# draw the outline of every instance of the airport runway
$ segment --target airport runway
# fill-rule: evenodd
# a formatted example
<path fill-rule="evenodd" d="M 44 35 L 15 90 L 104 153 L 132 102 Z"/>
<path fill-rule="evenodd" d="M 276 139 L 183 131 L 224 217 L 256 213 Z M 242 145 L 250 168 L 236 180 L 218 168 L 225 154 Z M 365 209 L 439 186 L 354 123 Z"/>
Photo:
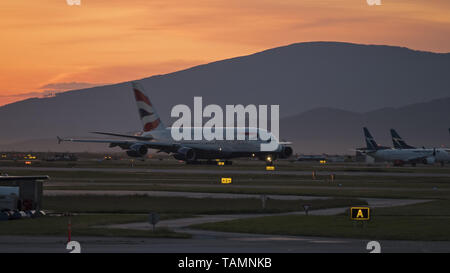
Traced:
<path fill-rule="evenodd" d="M 199 188 L 201 190 L 205 188 L 213 186 L 217 188 L 228 189 L 232 188 L 249 189 L 271 189 L 276 190 L 280 189 L 280 184 L 284 180 L 275 180 L 271 181 L 267 179 L 264 179 L 264 183 L 273 182 L 273 185 L 251 185 L 231 184 L 224 185 L 216 183 L 211 185 L 211 181 L 215 179 L 209 179 L 210 184 L 192 184 L 164 183 L 165 178 L 158 179 L 154 179 L 159 183 L 151 182 L 142 182 L 138 183 L 128 182 L 96 182 L 92 181 L 88 182 L 47 182 L 44 184 L 46 188 L 46 192 L 52 192 L 57 190 L 51 190 L 52 187 L 66 187 L 70 188 L 74 187 L 97 186 L 103 188 L 106 186 L 125 186 L 129 187 L 136 186 L 138 187 L 143 186 L 162 187 L 164 188 L 171 187 L 174 189 L 177 187 Z M 382 190 L 408 192 L 415 192 L 419 191 L 424 192 L 434 192 L 438 190 L 442 192 L 450 192 L 450 189 L 440 188 L 439 189 L 431 185 L 427 188 L 421 187 L 398 187 L 394 188 L 390 187 L 379 187 L 347 186 L 343 187 L 337 183 L 330 186 L 305 186 L 300 184 L 296 185 L 282 185 L 282 189 L 305 190 L 334 190 L 341 188 L 348 190 L 358 190 L 363 191 L 376 189 L 380 191 Z M 114 190 L 120 192 L 127 192 L 129 191 Z M 138 191 L 130 191 L 135 193 L 133 194 L 138 194 Z M 344 179 L 340 179 L 339 182 L 344 182 Z M 295 180 L 292 179 L 287 181 L 291 182 Z M 167 189 L 167 191 L 172 191 L 172 189 Z M 248 180 L 252 182 L 257 180 Z M 319 180 L 318 184 L 323 181 Z"/>
<path fill-rule="evenodd" d="M 277 171 L 255 170 L 234 170 L 218 168 L 213 170 L 209 169 L 191 169 L 187 168 L 177 169 L 155 169 L 133 168 L 82 168 L 50 167 L 2 167 L 1 171 L 16 170 L 54 171 L 68 171 L 72 172 L 79 171 L 105 172 L 120 173 L 154 173 L 199 174 L 259 174 L 282 175 L 307 176 L 311 176 L 311 171 Z M 317 171 L 315 175 L 329 175 L 333 174 L 337 175 L 354 176 L 372 176 L 395 177 L 401 176 L 402 177 L 450 177 L 450 173 L 415 173 L 393 172 L 373 172 L 363 171 L 365 172 L 357 171 L 335 171 L 331 172 L 327 171 Z"/>
<path fill-rule="evenodd" d="M 191 239 L 140 238 L 83 237 L 75 236 L 71 239 L 78 241 L 81 245 L 81 251 L 88 253 L 108 253 L 112 252 L 129 253 L 350 253 L 368 253 L 366 246 L 370 240 L 354 239 L 329 238 L 298 236 L 258 235 L 234 233 L 226 233 L 222 234 L 218 232 L 201 231 Z M 67 238 L 63 237 L 45 236 L 38 237 L 30 236 L 0 236 L 0 252 L 37 253 L 67 253 L 66 246 Z M 439 252 L 448 253 L 450 249 L 450 242 L 422 241 L 396 241 L 380 240 L 381 252 L 431 252 L 435 253 Z"/>
<path fill-rule="evenodd" d="M 190 233 L 193 239 L 135 238 L 88 237 L 76 237 L 72 239 L 81 242 L 82 252 L 113 252 L 178 253 L 182 252 L 191 253 L 277 253 L 319 253 L 324 252 L 329 253 L 356 252 L 367 253 L 366 246 L 369 240 L 363 239 L 332 238 L 322 237 L 265 235 L 232 233 L 197 230 L 193 230 L 187 227 L 193 224 L 265 216 L 260 214 L 257 215 L 207 215 L 191 218 L 169 220 L 160 222 L 157 226 L 167 226 L 176 231 Z M 66 238 L 50 236 L 0 236 L 0 252 L 57 252 L 66 253 Z M 151 169 L 129 168 L 124 169 L 104 168 L 92 168 L 4 167 L 1 171 L 14 170 L 65 171 L 71 172 L 78 171 L 125 173 L 154 173 L 229 174 L 267 174 L 267 171 L 261 170 L 195 169 Z M 194 198 L 261 198 L 260 194 L 245 194 L 161 191 L 105 191 L 45 190 L 44 194 L 57 196 L 86 194 L 91 195 L 132 195 L 136 194 L 152 196 L 180 196 Z M 450 252 L 450 241 L 442 242 L 408 241 L 390 241 L 380 240 L 382 252 Z M 450 174 L 361 172 L 335 171 L 336 175 L 363 176 L 403 176 L 450 177 Z M 382 207 L 406 205 L 428 201 L 429 200 L 360 198 L 367 201 L 371 207 Z M 269 198 L 277 199 L 304 200 L 330 197 L 309 196 L 274 195 L 268 194 Z M 310 214 L 332 215 L 344 212 L 348 208 L 334 208 L 330 209 L 310 211 Z M 311 171 L 274 171 L 270 175 L 296 175 L 300 176 L 311 175 Z M 123 228 L 150 229 L 149 223 L 132 223 L 121 226 Z M 332 172 L 318 172 L 318 175 L 326 175 Z M 114 229 L 121 227 L 113 224 Z"/>
<path fill-rule="evenodd" d="M 45 190 L 44 193 L 45 196 L 68 196 L 91 195 L 100 195 L 121 196 L 140 195 L 166 197 L 176 197 L 199 198 L 215 198 L 222 199 L 251 198 L 260 199 L 262 195 L 260 194 L 211 193 L 207 192 L 192 192 L 170 191 L 141 191 L 107 190 Z M 401 199 L 379 198 L 368 198 L 360 197 L 359 199 L 367 201 L 371 207 L 385 207 L 409 205 L 430 201 L 431 200 L 419 199 Z M 326 199 L 334 198 L 331 196 L 311 196 L 289 195 L 285 195 L 267 194 L 266 197 L 279 200 L 303 200 Z"/>

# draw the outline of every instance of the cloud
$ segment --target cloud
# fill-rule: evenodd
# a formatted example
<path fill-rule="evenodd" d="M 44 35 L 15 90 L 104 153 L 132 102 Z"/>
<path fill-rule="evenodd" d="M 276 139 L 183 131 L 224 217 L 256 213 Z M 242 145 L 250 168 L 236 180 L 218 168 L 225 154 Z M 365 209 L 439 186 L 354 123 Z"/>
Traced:
<path fill-rule="evenodd" d="M 104 84 L 99 84 L 84 82 L 61 82 L 57 83 L 52 83 L 46 84 L 38 88 L 41 89 L 59 91 L 65 91 L 69 90 L 80 89 L 89 88 L 101 85 L 106 85 Z"/>
<path fill-rule="evenodd" d="M 162 74 L 169 73 L 206 63 L 202 60 L 189 60 L 178 59 L 169 61 L 156 63 L 146 63 L 134 64 L 120 65 L 102 66 L 90 67 L 82 70 L 69 73 L 64 73 L 56 77 L 60 83 L 51 84 L 47 84 L 41 87 L 40 89 L 55 87 L 76 87 L 70 89 L 85 88 L 133 80 Z M 89 83 L 97 80 L 98 79 L 114 79 L 114 82 L 112 82 L 101 84 L 95 84 Z M 69 82 L 65 82 L 65 80 L 74 78 L 82 80 L 84 82 L 79 82 L 73 83 Z"/>
<path fill-rule="evenodd" d="M 43 91 L 35 91 L 19 93 L 11 94 L 0 94 L 1 101 L 0 102 L 0 106 L 2 101 L 11 101 L 9 100 L 15 101 L 19 99 L 35 98 L 38 97 L 40 98 L 45 97 L 53 96 L 57 93 L 72 90 L 89 88 L 97 86 L 109 84 L 107 83 L 100 83 L 78 82 L 58 82 L 56 83 L 49 83 L 41 86 L 37 89 L 41 89 Z"/>
<path fill-rule="evenodd" d="M 0 95 L 0 98 L 26 98 L 42 96 L 45 92 L 28 92 L 24 93 L 12 94 Z"/>

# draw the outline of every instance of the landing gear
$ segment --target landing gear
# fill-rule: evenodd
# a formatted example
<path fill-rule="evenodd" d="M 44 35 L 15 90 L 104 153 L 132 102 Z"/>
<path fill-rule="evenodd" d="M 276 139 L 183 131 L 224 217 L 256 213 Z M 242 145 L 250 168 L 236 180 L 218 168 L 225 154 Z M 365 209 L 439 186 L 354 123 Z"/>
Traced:
<path fill-rule="evenodd" d="M 187 165 L 218 165 L 218 163 L 219 161 L 208 160 L 204 161 L 194 160 L 196 161 L 185 161 Z M 227 161 L 221 161 L 225 164 L 222 165 L 232 165 L 232 161 L 225 160 Z"/>
<path fill-rule="evenodd" d="M 393 166 L 398 167 L 402 167 L 404 164 L 404 162 L 399 160 L 397 160 L 393 162 Z M 414 162 L 413 164 L 415 164 Z"/>
<path fill-rule="evenodd" d="M 200 161 L 192 160 L 194 161 L 185 161 L 187 165 L 194 165 L 201 164 Z"/>

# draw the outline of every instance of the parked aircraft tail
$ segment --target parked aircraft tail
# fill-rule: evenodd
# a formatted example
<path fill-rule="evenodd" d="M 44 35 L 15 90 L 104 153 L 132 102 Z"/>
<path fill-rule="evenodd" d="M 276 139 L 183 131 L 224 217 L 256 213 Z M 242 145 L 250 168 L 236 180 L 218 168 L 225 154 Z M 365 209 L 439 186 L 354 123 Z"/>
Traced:
<path fill-rule="evenodd" d="M 406 143 L 399 135 L 396 131 L 395 129 L 391 129 L 390 131 L 393 143 L 395 149 L 412 149 L 417 148 L 412 146 L 411 146 Z"/>
<path fill-rule="evenodd" d="M 369 150 L 378 150 L 379 148 L 379 146 L 378 145 L 369 131 L 365 126 L 363 129 L 364 131 L 365 139 L 368 151 Z"/>

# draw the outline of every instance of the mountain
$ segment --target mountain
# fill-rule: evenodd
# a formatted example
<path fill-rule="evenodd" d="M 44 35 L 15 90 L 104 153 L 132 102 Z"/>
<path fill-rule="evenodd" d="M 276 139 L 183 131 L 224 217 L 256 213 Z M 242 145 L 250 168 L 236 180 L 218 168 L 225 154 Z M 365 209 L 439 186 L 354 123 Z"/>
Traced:
<path fill-rule="evenodd" d="M 424 145 L 428 147 L 450 147 L 450 138 L 448 131 L 450 124 L 450 98 L 443 98 L 424 103 L 414 104 L 398 108 L 384 108 L 364 113 L 353 112 L 334 108 L 323 107 L 307 111 L 300 114 L 280 119 L 280 133 L 281 139 L 293 142 L 294 151 L 299 154 L 322 153 L 353 154 L 353 149 L 357 147 L 365 147 L 362 127 L 367 126 L 379 144 L 388 146 L 392 146 L 389 128 L 396 128 L 400 134 L 409 144 L 420 147 Z M 18 142 L 7 145 L 0 145 L 0 150 L 14 151 L 38 151 L 81 152 L 89 151 L 96 152 L 120 152 L 120 148 L 110 149 L 107 144 L 75 143 L 63 143 L 58 146 L 56 139 L 53 137 L 48 139 L 40 139 Z M 83 137 L 93 137 L 87 135 Z"/>
<path fill-rule="evenodd" d="M 450 53 L 442 54 L 412 50 L 399 47 L 328 42 L 312 42 L 295 44 L 268 50 L 251 55 L 219 61 L 164 75 L 158 75 L 140 80 L 147 90 L 162 119 L 169 125 L 171 108 L 177 104 L 193 105 L 193 96 L 203 96 L 203 104 L 230 104 L 279 104 L 281 116 L 285 118 L 301 113 L 311 115 L 321 107 L 323 112 L 328 108 L 344 109 L 355 115 L 389 107 L 399 107 L 446 97 L 450 88 Z M 37 139 L 46 140 L 53 139 L 57 136 L 85 136 L 92 130 L 121 132 L 136 131 L 141 127 L 129 83 L 116 84 L 66 92 L 50 98 L 33 98 L 0 107 L 0 144 L 9 146 L 13 143 L 22 143 Z M 395 109 L 386 108 L 378 111 L 395 111 Z M 415 124 L 411 119 L 403 121 Z M 303 124 L 308 127 L 316 125 Z"/>
<path fill-rule="evenodd" d="M 351 148 L 365 147 L 365 144 L 362 127 L 368 127 L 378 144 L 393 147 L 389 130 L 395 128 L 408 144 L 419 147 L 439 147 L 443 146 L 450 147 L 450 137 L 448 131 L 450 124 L 450 96 L 449 98 L 439 99 L 424 103 L 419 103 L 397 108 L 384 108 L 364 113 L 360 113 L 331 108 L 318 108 L 280 120 L 280 136 L 294 143 L 296 153 L 343 153 L 352 154 Z"/>

